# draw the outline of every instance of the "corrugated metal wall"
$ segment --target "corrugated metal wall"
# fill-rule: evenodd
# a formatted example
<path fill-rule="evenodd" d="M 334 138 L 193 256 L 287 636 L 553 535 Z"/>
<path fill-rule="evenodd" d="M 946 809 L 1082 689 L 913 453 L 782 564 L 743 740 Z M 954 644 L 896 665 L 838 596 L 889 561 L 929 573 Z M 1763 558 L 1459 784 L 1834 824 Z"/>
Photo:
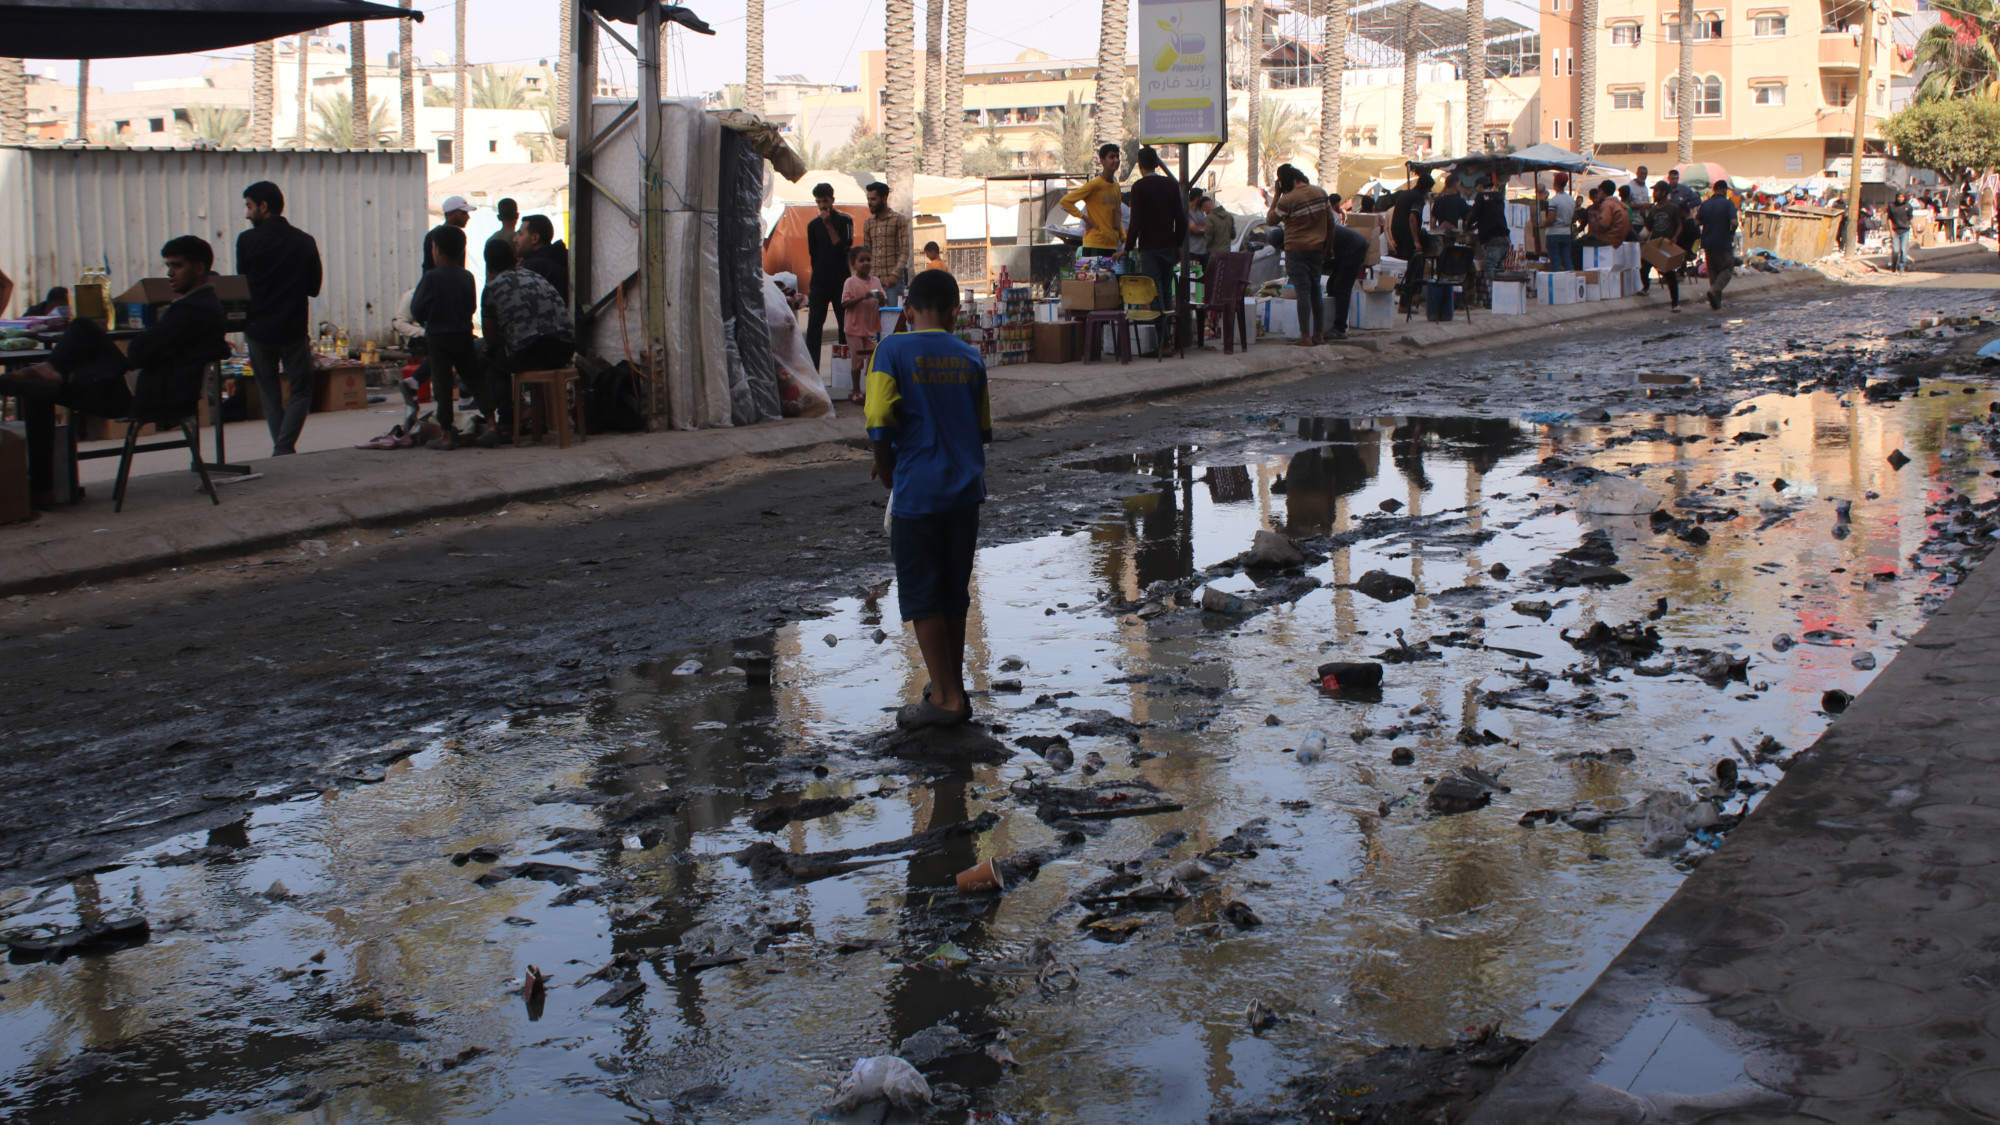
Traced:
<path fill-rule="evenodd" d="M 260 179 L 277 183 L 286 195 L 286 218 L 317 239 L 326 275 L 321 298 L 314 301 L 310 317 L 343 326 L 356 338 L 387 339 L 400 295 L 416 284 L 427 211 L 424 155 L 418 152 L 65 148 L 0 146 L 0 265 L 20 286 L 13 313 L 51 286 L 72 283 L 87 265 L 108 263 L 115 295 L 140 277 L 162 275 L 158 248 L 172 236 L 195 233 L 215 246 L 218 272 L 235 273 L 235 239 L 248 225 L 243 216 L 242 190 Z"/>

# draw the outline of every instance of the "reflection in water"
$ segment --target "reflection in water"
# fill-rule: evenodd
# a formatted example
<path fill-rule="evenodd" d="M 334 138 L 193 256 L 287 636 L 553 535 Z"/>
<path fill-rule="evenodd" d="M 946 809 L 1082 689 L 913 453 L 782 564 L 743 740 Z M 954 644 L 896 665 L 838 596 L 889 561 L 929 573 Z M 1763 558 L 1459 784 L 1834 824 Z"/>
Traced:
<path fill-rule="evenodd" d="M 981 551 L 967 661 L 980 688 L 1013 655 L 1022 691 L 981 697 L 1008 737 L 1063 734 L 1115 779 L 1153 784 L 1182 811 L 1095 822 L 1073 850 L 1010 789 L 1050 767 L 1028 752 L 1000 765 L 916 771 L 857 751 L 923 676 L 908 635 L 883 624 L 888 588 L 833 604 L 824 619 L 631 668 L 586 706 L 437 734 L 386 781 L 282 805 L 49 893 L 28 889 L 5 900 L 9 928 L 137 909 L 155 920 L 155 941 L 114 956 L 10 968 L 0 995 L 0 1114 L 19 1121 L 330 1120 L 800 1121 L 853 1062 L 945 1021 L 975 1045 L 930 1070 L 982 1107 L 1082 1121 L 1191 1122 L 1275 1092 L 1286 1078 L 1370 1042 L 1436 1042 L 1475 1022 L 1533 1035 L 1579 993 L 1680 878 L 1622 825 L 1600 834 L 1519 825 L 1523 811 L 1591 803 L 1612 810 L 1650 788 L 1686 790 L 1712 768 L 1719 739 L 1807 746 L 1821 729 L 1820 692 L 1865 685 L 1844 648 L 1768 649 L 1774 634 L 1826 627 L 1865 637 L 1884 665 L 1932 592 L 1905 563 L 1931 532 L 1926 497 L 1944 486 L 1973 490 L 1988 461 L 1958 424 L 1985 412 L 1988 393 L 1869 406 L 1820 394 L 1758 400 L 1768 442 L 1718 445 L 1743 424 L 1692 416 L 1651 419 L 1669 438 L 1600 446 L 1618 427 L 1542 430 L 1503 421 L 1420 417 L 1300 420 L 1297 440 L 1220 449 L 1187 446 L 1078 464 L 1153 481 L 1086 529 Z M 1097 608 L 1235 556 L 1261 527 L 1355 539 L 1311 573 L 1326 585 L 1254 618 L 1142 621 Z M 1151 913 L 1123 940 L 1099 940 L 1076 897 L 1122 864 L 1151 876 L 1262 817 L 1271 843 Z M 1688 674 L 1640 678 L 1583 658 L 1561 632 L 1636 619 L 1664 596 L 1667 644 L 1724 648 L 1751 657 L 1750 681 L 1718 689 Z M 1614 470 L 1628 466 L 1678 505 L 1741 509 L 1698 549 L 1631 519 L 1579 518 L 1568 486 L 1533 474 L 1551 456 Z M 1000 826 L 926 854 L 796 886 L 758 887 L 733 855 L 757 840 L 800 854 L 866 846 L 990 812 Z M 1329 701 L 1309 683 L 1316 663 L 1379 652 L 1396 632 L 1438 640 L 1444 660 L 1395 666 L 1376 700 Z M 1524 575 L 1591 529 L 1607 534 L 1629 586 L 1548 591 Z M 984 858 L 1037 850 L 1061 856 L 1003 896 L 969 904 L 953 892 L 953 875 Z M 1424 781 L 1470 764 L 1502 775 L 1512 790 L 1478 813 L 1427 815 Z M 779 802 L 850 798 L 847 809 L 758 832 L 749 821 Z M 1345 585 L 1377 567 L 1413 578 L 1418 596 L 1381 604 Z M 532 861 L 579 869 L 574 883 L 481 878 Z M 1251 997 L 1300 1018 L 1259 1038 L 1242 1026 Z M 1077 969 L 1075 992 L 1044 992 L 1034 968 L 1050 955 Z M 1092 709 L 1132 721 L 1131 736 L 1067 731 Z M 1288 752 L 1313 728 L 1331 736 L 1325 761 L 1302 767 Z M 516 991 L 528 963 L 554 976 L 538 1009 Z M 1240 930 L 1220 915 L 1228 899 L 1252 904 L 1265 924 Z M 962 970 L 924 963 L 947 940 L 973 958 Z M 1834 537 L 1834 497 L 1857 500 L 1848 538 Z M 1558 603 L 1547 620 L 1511 610 L 1522 597 Z M 612 1005 L 594 1002 L 628 977 L 645 989 Z M 1773 494 L 1790 508 L 1767 527 L 1755 501 Z M 163 867 L 149 860 L 207 846 L 211 857 Z M 501 850 L 498 864 L 450 859 L 480 845 Z M 1018 1070 L 978 1049 L 1004 1035 Z M 1848 579 L 1883 568 L 1906 579 L 1863 586 Z M 1898 474 L 1883 459 L 1899 446 L 1918 460 Z M 1446 646 L 1455 632 L 1510 651 Z"/>

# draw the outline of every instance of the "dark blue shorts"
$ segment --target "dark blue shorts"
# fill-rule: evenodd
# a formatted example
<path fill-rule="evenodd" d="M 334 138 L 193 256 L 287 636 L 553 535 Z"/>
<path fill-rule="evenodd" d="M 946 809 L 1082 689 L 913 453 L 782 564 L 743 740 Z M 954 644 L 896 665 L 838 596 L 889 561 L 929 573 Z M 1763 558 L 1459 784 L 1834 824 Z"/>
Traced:
<path fill-rule="evenodd" d="M 978 530 L 979 504 L 974 504 L 950 512 L 911 518 L 894 517 L 891 529 L 891 550 L 896 569 L 900 615 L 905 622 L 937 617 L 962 618 L 968 615 L 970 605 L 969 586 L 974 560 Z"/>

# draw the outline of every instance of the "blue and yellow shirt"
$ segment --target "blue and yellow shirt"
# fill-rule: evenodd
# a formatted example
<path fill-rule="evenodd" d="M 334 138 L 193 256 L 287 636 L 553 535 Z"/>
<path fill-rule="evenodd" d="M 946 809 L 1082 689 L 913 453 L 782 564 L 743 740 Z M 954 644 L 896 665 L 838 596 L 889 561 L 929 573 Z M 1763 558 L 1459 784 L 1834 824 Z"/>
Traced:
<path fill-rule="evenodd" d="M 992 439 L 992 422 L 986 370 L 974 347 L 942 329 L 887 335 L 878 343 L 867 378 L 865 415 L 869 440 L 889 443 L 896 455 L 893 515 L 904 518 L 941 514 L 984 501 L 984 443 Z"/>

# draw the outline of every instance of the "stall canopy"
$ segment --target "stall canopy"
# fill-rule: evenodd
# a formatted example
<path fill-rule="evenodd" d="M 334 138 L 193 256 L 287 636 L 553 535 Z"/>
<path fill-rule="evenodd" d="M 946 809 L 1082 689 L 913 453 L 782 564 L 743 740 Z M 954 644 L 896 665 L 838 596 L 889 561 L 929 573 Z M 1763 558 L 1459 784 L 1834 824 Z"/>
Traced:
<path fill-rule="evenodd" d="M 0 0 L 0 40 L 11 57 L 56 59 L 103 59 L 198 52 L 264 41 L 337 24 L 404 17 L 423 20 L 422 12 L 358 0 Z"/>
<path fill-rule="evenodd" d="M 1504 176 L 1551 171 L 1557 171 L 1581 174 L 1620 175 L 1626 170 L 1604 164 L 1545 142 L 1510 153 L 1482 153 L 1422 162 L 1410 162 L 1408 166 L 1414 172 L 1440 170 L 1458 171 L 1467 170 L 1494 171 Z"/>

